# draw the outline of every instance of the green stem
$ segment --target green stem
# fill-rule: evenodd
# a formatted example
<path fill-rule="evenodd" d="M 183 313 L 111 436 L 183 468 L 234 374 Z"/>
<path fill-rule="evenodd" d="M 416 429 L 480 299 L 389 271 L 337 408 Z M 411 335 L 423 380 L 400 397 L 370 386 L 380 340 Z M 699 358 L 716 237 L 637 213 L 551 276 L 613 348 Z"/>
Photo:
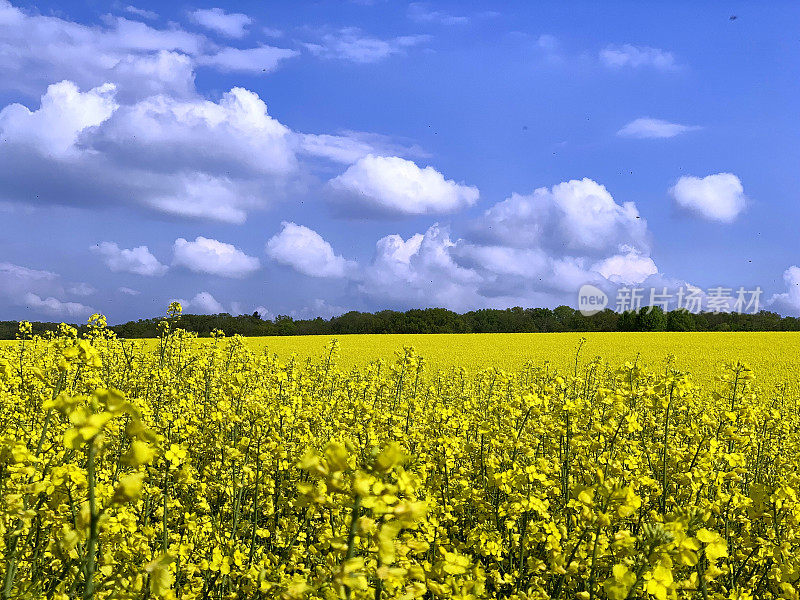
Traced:
<path fill-rule="evenodd" d="M 356 495 L 353 504 L 351 516 L 351 520 L 349 526 L 347 542 L 347 549 L 345 558 L 345 562 L 349 561 L 353 556 L 354 552 L 354 541 L 357 523 L 362 499 L 360 495 Z M 346 598 L 349 600 L 351 596 L 351 591 L 349 587 L 345 586 Z"/>
<path fill-rule="evenodd" d="M 90 529 L 87 547 L 83 596 L 83 600 L 88 600 L 94 597 L 94 576 L 96 564 L 96 550 L 99 534 L 98 524 L 99 518 L 97 507 L 95 491 L 96 485 L 95 460 L 97 450 L 94 438 L 89 441 L 87 461 L 87 472 L 88 498 L 90 514 Z"/>
<path fill-rule="evenodd" d="M 663 439 L 663 453 L 662 476 L 662 490 L 661 513 L 665 515 L 666 509 L 667 496 L 668 448 L 668 443 L 669 423 L 674 387 L 674 382 L 670 389 L 670 395 L 667 407 L 665 413 L 665 419 Z"/>

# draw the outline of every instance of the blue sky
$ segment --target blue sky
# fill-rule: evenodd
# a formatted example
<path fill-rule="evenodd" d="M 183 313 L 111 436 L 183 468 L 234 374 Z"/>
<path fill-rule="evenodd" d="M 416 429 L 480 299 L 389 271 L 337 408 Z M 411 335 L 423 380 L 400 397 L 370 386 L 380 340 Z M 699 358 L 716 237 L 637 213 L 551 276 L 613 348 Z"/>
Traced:
<path fill-rule="evenodd" d="M 162 314 L 170 300 L 181 299 L 189 311 L 329 316 L 348 310 L 442 306 L 461 311 L 485 307 L 574 305 L 579 287 L 588 282 L 613 295 L 619 288 L 762 288 L 761 305 L 784 314 L 800 314 L 798 95 L 800 87 L 797 3 L 603 3 L 373 2 L 101 3 L 0 2 L 0 318 L 81 321 L 97 310 L 114 322 Z"/>

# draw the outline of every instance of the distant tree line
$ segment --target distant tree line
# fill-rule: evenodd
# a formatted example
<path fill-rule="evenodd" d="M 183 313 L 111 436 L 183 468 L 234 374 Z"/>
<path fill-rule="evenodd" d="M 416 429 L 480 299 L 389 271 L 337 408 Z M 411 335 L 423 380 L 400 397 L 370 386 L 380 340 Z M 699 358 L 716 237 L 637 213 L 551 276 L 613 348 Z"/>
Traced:
<path fill-rule="evenodd" d="M 762 311 L 755 314 L 672 311 L 666 313 L 659 307 L 619 313 L 608 309 L 588 317 L 568 306 L 560 306 L 554 309 L 536 308 L 482 309 L 461 314 L 441 308 L 415 309 L 403 312 L 388 310 L 372 313 L 352 311 L 330 319 L 294 319 L 290 316 L 278 316 L 274 319 L 261 319 L 259 314 L 233 316 L 229 314 L 201 315 L 183 314 L 178 321 L 179 326 L 202 337 L 209 336 L 213 330 L 221 330 L 227 335 L 239 334 L 243 336 L 374 334 L 383 333 L 486 333 L 632 331 L 800 331 L 800 318 L 783 317 L 774 312 Z M 157 337 L 160 317 L 129 322 L 111 327 L 121 338 L 144 338 Z M 17 321 L 0 321 L 0 339 L 14 339 L 18 329 Z M 39 334 L 57 329 L 58 323 L 33 323 L 33 332 Z"/>

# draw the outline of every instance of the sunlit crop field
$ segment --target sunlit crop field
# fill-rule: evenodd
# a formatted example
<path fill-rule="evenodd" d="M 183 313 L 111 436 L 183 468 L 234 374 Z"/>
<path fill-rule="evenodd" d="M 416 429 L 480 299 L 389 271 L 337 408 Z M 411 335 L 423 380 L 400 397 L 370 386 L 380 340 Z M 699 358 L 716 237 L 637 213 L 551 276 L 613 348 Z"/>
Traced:
<path fill-rule="evenodd" d="M 573 367 L 580 346 L 579 362 L 583 363 L 598 356 L 613 364 L 635 361 L 654 369 L 664 366 L 669 359 L 675 368 L 689 371 L 696 380 L 710 382 L 725 363 L 739 360 L 747 363 L 755 372 L 761 387 L 784 383 L 800 385 L 800 332 L 616 332 L 611 333 L 429 334 L 412 334 L 317 336 L 282 336 L 244 339 L 245 345 L 253 351 L 275 353 L 281 360 L 288 360 L 294 353 L 298 360 L 318 359 L 332 340 L 337 339 L 340 349 L 339 365 L 343 368 L 362 367 L 375 360 L 393 361 L 397 352 L 410 345 L 428 364 L 429 370 L 463 367 L 472 370 L 491 368 L 518 370 L 528 362 L 541 366 L 548 364 L 560 371 Z M 157 340 L 135 340 L 134 344 L 155 347 Z M 0 347 L 15 344 L 11 341 L 0 341 Z M 206 340 L 198 339 L 197 344 L 210 343 Z"/>
<path fill-rule="evenodd" d="M 3 556 L 0 598 L 114 598 L 449 599 L 542 599 L 713 598 L 718 599 L 797 598 L 800 575 L 800 398 L 794 389 L 777 387 L 780 380 L 794 380 L 798 361 L 791 334 L 588 334 L 516 335 L 343 336 L 336 345 L 323 338 L 197 339 L 165 321 L 159 340 L 120 341 L 96 317 L 85 339 L 66 326 L 55 338 L 32 338 L 23 327 L 19 341 L 0 346 L 0 552 Z"/>
<path fill-rule="evenodd" d="M 246 344 L 255 350 L 267 349 L 285 360 L 294 353 L 301 359 L 319 357 L 328 343 L 335 337 L 340 343 L 341 353 L 340 364 L 344 367 L 364 365 L 375 359 L 393 360 L 395 352 L 411 345 L 433 368 L 466 367 L 471 370 L 497 367 L 506 370 L 520 370 L 528 360 L 541 367 L 546 362 L 560 370 L 572 367 L 582 338 L 586 340 L 580 351 L 579 361 L 584 362 L 598 356 L 614 365 L 636 360 L 654 369 L 664 366 L 671 355 L 673 367 L 689 371 L 695 379 L 710 381 L 726 362 L 740 360 L 752 367 L 762 385 L 770 385 L 786 382 L 796 385 L 800 380 L 800 334 L 792 332 L 642 332 L 614 333 L 483 334 L 428 334 L 382 335 L 306 336 L 247 338 Z"/>

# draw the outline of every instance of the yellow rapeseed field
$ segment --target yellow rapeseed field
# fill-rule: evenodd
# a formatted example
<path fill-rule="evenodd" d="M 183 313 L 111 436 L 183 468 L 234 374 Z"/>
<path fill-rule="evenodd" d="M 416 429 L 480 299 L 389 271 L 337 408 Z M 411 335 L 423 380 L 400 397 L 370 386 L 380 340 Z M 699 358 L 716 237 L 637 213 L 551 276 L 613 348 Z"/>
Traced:
<path fill-rule="evenodd" d="M 515 371 L 523 368 L 528 361 L 540 366 L 548 363 L 559 370 L 572 366 L 582 339 L 580 358 L 585 361 L 598 356 L 613 365 L 635 360 L 648 368 L 657 369 L 670 360 L 675 368 L 690 371 L 693 378 L 709 384 L 722 367 L 730 361 L 745 360 L 758 376 L 759 383 L 764 387 L 783 383 L 800 384 L 800 333 L 791 332 L 599 332 L 595 333 L 431 334 L 380 334 L 329 336 L 299 336 L 246 338 L 246 345 L 256 351 L 267 350 L 285 359 L 296 353 L 299 359 L 318 358 L 328 343 L 335 339 L 339 342 L 341 353 L 340 363 L 342 367 L 363 366 L 376 359 L 393 360 L 395 351 L 409 345 L 428 362 L 430 368 L 466 367 L 471 370 L 493 368 Z"/>
<path fill-rule="evenodd" d="M 791 356 L 777 344 L 741 343 L 742 358 L 770 368 L 771 384 L 758 386 L 750 367 L 735 360 L 734 352 L 704 335 L 694 358 L 669 333 L 660 338 L 627 334 L 627 346 L 610 349 L 607 335 L 551 336 L 497 337 L 506 344 L 481 345 L 482 336 L 425 337 L 421 354 L 406 346 L 385 360 L 394 340 L 386 337 L 382 347 L 362 346 L 369 338 L 347 338 L 324 348 L 314 339 L 252 341 L 218 335 L 203 342 L 178 328 L 180 307 L 174 304 L 157 340 L 143 343 L 117 339 L 95 315 L 85 338 L 64 325 L 57 335 L 37 339 L 23 322 L 18 342 L 0 347 L 0 539 L 3 562 L 0 598 L 80 598 L 485 599 L 797 599 L 800 581 L 800 396 L 777 382 L 794 376 Z M 663 339 L 663 349 L 646 348 L 645 340 Z M 702 380 L 686 374 L 695 365 L 704 372 Z"/>
<path fill-rule="evenodd" d="M 337 340 L 340 349 L 339 366 L 343 368 L 363 367 L 376 360 L 393 361 L 399 348 L 411 347 L 427 361 L 427 371 L 463 366 L 471 370 L 497 368 L 510 371 L 519 370 L 530 362 L 540 366 L 548 364 L 557 369 L 567 368 L 573 364 L 579 345 L 582 362 L 598 357 L 614 365 L 632 361 L 656 370 L 670 361 L 673 367 L 688 371 L 696 382 L 713 383 L 719 370 L 732 361 L 746 361 L 758 377 L 759 387 L 770 387 L 781 384 L 800 387 L 800 332 L 598 332 L 593 333 L 551 333 L 403 334 L 370 334 L 327 336 L 283 336 L 244 338 L 245 345 L 254 352 L 269 352 L 284 361 L 295 355 L 298 361 L 317 360 L 331 342 Z M 151 349 L 157 345 L 157 340 L 137 340 L 135 345 Z M 0 341 L 0 345 L 14 345 L 13 341 Z"/>

